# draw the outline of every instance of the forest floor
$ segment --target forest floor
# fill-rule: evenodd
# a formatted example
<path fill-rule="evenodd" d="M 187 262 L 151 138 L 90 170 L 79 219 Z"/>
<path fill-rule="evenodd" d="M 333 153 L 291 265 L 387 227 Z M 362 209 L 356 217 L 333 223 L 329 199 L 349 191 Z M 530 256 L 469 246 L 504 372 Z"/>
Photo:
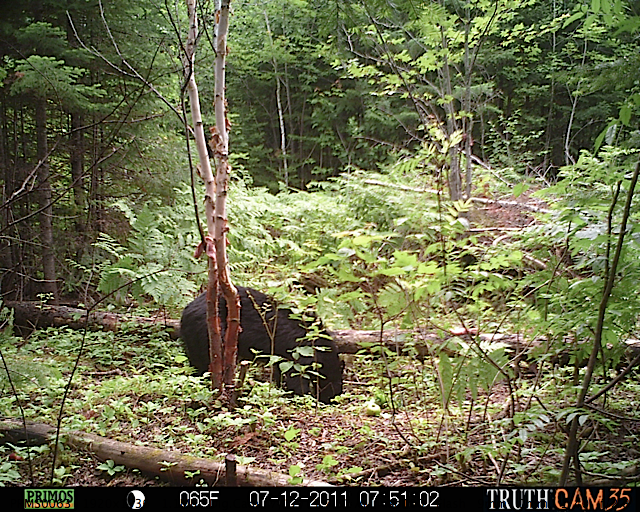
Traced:
<path fill-rule="evenodd" d="M 248 466 L 286 475 L 292 465 L 299 467 L 305 479 L 326 482 L 333 485 L 390 486 L 492 485 L 495 480 L 496 467 L 483 463 L 480 459 L 472 460 L 459 453 L 462 439 L 466 437 L 467 446 L 487 443 L 482 425 L 488 420 L 475 412 L 467 418 L 468 424 L 461 423 L 465 418 L 438 414 L 436 407 L 412 404 L 397 411 L 395 415 L 386 407 L 379 416 L 368 416 L 364 411 L 364 402 L 351 392 L 367 384 L 345 381 L 345 398 L 336 406 L 316 405 L 312 400 L 295 397 L 276 400 L 280 404 L 269 409 L 270 420 L 268 428 L 258 422 L 239 427 L 231 425 L 205 438 L 209 454 L 233 453 L 239 460 L 251 461 Z M 144 486 L 167 485 L 157 478 L 124 468 L 111 476 L 99 468 L 100 461 L 90 453 L 71 453 L 65 449 L 65 463 L 73 469 L 65 480 L 65 486 Z M 131 427 L 121 423 L 116 437 L 120 440 L 130 439 L 141 445 L 162 448 L 156 440 L 166 434 L 160 421 L 143 426 Z M 506 386 L 494 386 L 485 408 L 497 411 L 509 400 Z M 170 449 L 185 454 L 192 453 L 192 447 L 175 436 Z M 35 468 L 46 474 L 50 456 L 35 457 Z M 283 440 L 283 432 L 297 432 L 291 441 Z M 460 463 L 457 472 L 450 464 L 457 459 Z M 192 424 L 185 420 L 184 427 L 192 431 Z M 281 392 L 272 388 L 271 392 L 279 396 Z M 210 415 L 225 413 L 213 410 Z M 23 474 L 25 485 L 29 479 Z M 213 454 L 213 460 L 221 460 Z"/>
<path fill-rule="evenodd" d="M 287 475 L 291 467 L 297 466 L 305 479 L 341 486 L 435 487 L 440 486 L 496 486 L 501 473 L 503 484 L 551 485 L 562 462 L 562 449 L 550 446 L 564 437 L 556 422 L 552 421 L 531 436 L 527 442 L 516 443 L 505 453 L 504 440 L 517 435 L 512 428 L 500 428 L 509 423 L 506 405 L 510 403 L 510 393 L 505 384 L 495 385 L 488 394 L 464 401 L 463 407 L 444 415 L 436 402 L 431 408 L 424 396 L 416 397 L 416 402 L 397 409 L 395 416 L 387 406 L 379 417 L 364 414 L 364 401 L 360 395 L 364 383 L 347 381 L 339 405 L 317 405 L 312 399 L 299 397 L 283 398 L 279 390 L 260 385 L 261 390 L 274 395 L 274 403 L 262 420 L 240 426 L 233 424 L 216 431 L 215 435 L 204 435 L 202 442 L 210 459 L 221 461 L 221 454 L 232 453 L 249 467 Z M 136 487 L 170 485 L 155 477 L 122 467 L 113 476 L 98 467 L 101 462 L 90 453 L 73 453 L 66 449 L 62 462 L 71 468 L 64 486 L 129 486 Z M 600 462 L 614 467 L 640 457 L 632 441 L 640 435 L 637 422 L 622 421 L 617 428 L 596 428 L 593 440 L 609 450 L 599 452 Z M 167 449 L 157 439 L 167 437 L 162 418 L 142 426 L 118 425 L 117 434 L 107 436 L 146 446 Z M 625 397 L 618 397 L 617 403 L 626 402 L 626 410 L 613 409 L 614 414 L 632 416 L 638 404 L 630 391 Z M 171 435 L 171 451 L 194 455 L 193 447 L 178 435 Z M 44 456 L 40 459 L 43 473 L 49 472 L 50 456 Z M 186 418 L 182 423 L 185 432 L 194 431 L 193 423 Z M 207 410 L 209 416 L 228 414 L 223 410 Z M 536 377 L 531 376 L 521 385 L 524 390 Z M 523 410 L 525 399 L 517 401 L 516 410 Z M 586 472 L 590 479 L 608 476 Z M 286 438 L 286 432 L 296 432 L 289 442 Z M 27 475 L 23 472 L 23 484 L 29 485 Z M 403 371 L 414 371 L 406 366 Z"/>
<path fill-rule="evenodd" d="M 554 381 L 562 370 L 548 369 L 543 412 L 527 418 L 531 401 L 542 403 L 535 375 L 531 372 L 520 375 L 516 390 L 499 381 L 488 390 L 479 388 L 452 399 L 444 413 L 431 358 L 423 361 L 403 355 L 382 365 L 379 357 L 372 354 L 346 356 L 344 393 L 331 405 L 318 404 L 310 397 L 290 397 L 273 387 L 259 383 L 254 373 L 250 376 L 241 406 L 232 413 L 202 398 L 207 382 L 176 380 L 155 374 L 152 367 L 175 364 L 175 354 L 182 350 L 175 344 L 167 361 L 150 364 L 147 352 L 149 341 L 126 341 L 122 355 L 114 342 L 110 349 L 124 361 L 113 361 L 101 351 L 87 363 L 96 366 L 80 375 L 68 399 L 77 418 L 87 423 L 83 430 L 105 437 L 221 461 L 226 453 L 233 453 L 242 465 L 337 485 L 370 486 L 491 486 L 499 484 L 541 484 L 556 482 L 566 436 L 551 409 L 562 400 L 555 392 L 564 386 Z M 637 413 L 637 399 L 633 390 L 616 390 L 620 394 L 610 404 L 621 419 L 615 424 L 595 423 L 589 441 L 605 448 L 598 451 L 598 463 L 615 467 L 640 458 L 635 442 L 640 435 L 638 424 L 623 418 Z M 67 469 L 60 481 L 66 486 L 147 486 L 168 485 L 158 478 L 116 465 L 109 473 L 91 453 L 75 453 L 65 448 L 60 461 Z M 484 227 L 524 227 L 533 221 L 527 212 L 519 208 L 491 205 L 474 211 L 471 219 Z M 33 455 L 37 484 L 49 473 L 50 454 Z M 45 332 L 53 359 L 61 360 L 70 340 L 57 341 Z M 21 479 L 8 485 L 31 485 L 26 463 L 19 464 Z M 382 407 L 380 415 L 367 415 L 366 404 L 376 399 Z M 167 351 L 166 338 L 157 342 L 158 353 Z M 516 427 L 509 411 L 521 414 Z M 52 425 L 55 407 L 46 416 Z M 393 382 L 390 393 L 389 379 L 382 375 L 392 375 Z M 41 398 L 35 391 L 31 396 L 34 402 Z M 602 477 L 595 468 L 591 478 Z M 100 357 L 109 364 L 95 364 Z M 114 373 L 99 371 L 115 367 Z M 182 373 L 180 379 L 193 379 Z"/>

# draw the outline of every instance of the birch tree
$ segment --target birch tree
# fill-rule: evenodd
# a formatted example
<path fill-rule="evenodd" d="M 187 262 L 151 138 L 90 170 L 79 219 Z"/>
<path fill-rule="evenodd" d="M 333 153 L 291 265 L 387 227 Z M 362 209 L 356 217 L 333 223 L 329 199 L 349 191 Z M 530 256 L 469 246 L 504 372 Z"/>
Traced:
<path fill-rule="evenodd" d="M 200 164 L 200 173 L 205 185 L 205 210 L 207 226 L 207 234 L 196 254 L 206 253 L 208 258 L 207 321 L 209 335 L 212 384 L 214 388 L 219 389 L 229 397 L 233 396 L 238 333 L 240 322 L 240 301 L 236 289 L 230 281 L 228 259 L 226 251 L 226 233 L 228 229 L 226 206 L 230 168 L 228 158 L 228 122 L 226 114 L 225 87 L 225 71 L 230 0 L 222 0 L 216 12 L 215 65 L 215 96 L 214 103 L 216 124 L 211 130 L 210 146 L 214 154 L 216 173 L 214 177 L 208 155 L 195 74 L 195 54 L 198 38 L 198 24 L 196 0 L 186 0 L 189 20 L 189 32 L 185 48 L 183 65 L 187 91 L 190 102 L 193 128 Z M 218 291 L 224 294 L 228 310 L 226 334 L 223 342 L 218 307 Z"/>

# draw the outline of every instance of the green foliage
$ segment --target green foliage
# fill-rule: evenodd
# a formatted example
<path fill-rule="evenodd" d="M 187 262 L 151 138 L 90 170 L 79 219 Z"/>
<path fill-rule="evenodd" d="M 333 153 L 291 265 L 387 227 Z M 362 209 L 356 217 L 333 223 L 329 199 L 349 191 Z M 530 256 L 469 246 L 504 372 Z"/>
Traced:
<path fill-rule="evenodd" d="M 340 463 L 331 455 L 328 455 L 323 458 L 322 463 L 316 465 L 316 469 L 323 472 L 327 473 L 331 473 L 332 468 L 333 468 Z"/>
<path fill-rule="evenodd" d="M 367 94 L 359 85 L 343 81 L 327 62 L 333 58 L 333 51 L 324 42 L 330 31 L 327 24 L 332 7 L 322 2 L 299 0 L 278 0 L 264 4 L 242 1 L 236 3 L 234 9 L 227 91 L 229 104 L 236 124 L 233 130 L 233 151 L 244 168 L 249 169 L 256 185 L 269 187 L 272 192 L 278 191 L 278 182 L 285 182 L 280 125 L 281 119 L 276 98 L 277 82 L 282 86 L 280 101 L 285 134 L 288 169 L 288 185 L 304 188 L 308 182 L 337 174 L 351 163 L 368 167 L 377 165 L 386 157 L 383 151 L 359 137 L 360 120 L 365 115 L 370 115 L 365 106 Z M 371 120 L 366 127 L 376 129 L 375 121 Z M 207 79 L 205 70 L 204 83 L 213 81 Z"/>
<path fill-rule="evenodd" d="M 506 350 L 508 346 L 504 344 L 493 342 L 484 342 L 477 339 L 469 343 L 459 340 L 449 340 L 442 348 L 439 354 L 439 372 L 441 388 L 441 397 L 443 408 L 448 408 L 450 403 L 455 400 L 462 406 L 468 392 L 473 400 L 477 399 L 481 390 L 487 393 L 501 380 L 512 377 L 508 364 L 509 358 Z M 450 357 L 447 352 L 453 350 L 455 357 Z"/>
<path fill-rule="evenodd" d="M 114 461 L 109 459 L 95 468 L 99 470 L 106 472 L 109 476 L 113 476 L 120 472 L 122 472 L 126 470 L 125 466 L 120 465 L 116 465 Z"/>
<path fill-rule="evenodd" d="M 106 93 L 99 84 L 86 85 L 83 81 L 88 72 L 86 68 L 66 64 L 67 61 L 84 63 L 88 60 L 77 50 L 70 48 L 62 29 L 45 22 L 35 22 L 19 30 L 16 35 L 17 42 L 22 48 L 20 60 L 9 61 L 17 78 L 11 86 L 11 94 L 30 93 L 40 98 L 51 99 L 68 110 L 77 111 L 83 110 L 90 111 L 96 108 L 94 104 L 105 97 Z"/>
<path fill-rule="evenodd" d="M 22 46 L 23 54 L 36 54 L 54 56 L 61 56 L 70 50 L 65 39 L 65 33 L 60 27 L 56 27 L 49 23 L 37 21 L 19 29 L 15 36 L 17 41 Z"/>
<path fill-rule="evenodd" d="M 559 166 L 571 164 L 582 149 L 600 146 L 607 130 L 618 133 L 622 121 L 611 119 L 618 116 L 618 106 L 621 102 L 631 105 L 624 97 L 635 88 L 624 80 L 620 64 L 636 59 L 637 51 L 632 49 L 626 36 L 615 30 L 621 18 L 587 3 L 577 2 L 552 7 L 540 2 L 527 2 L 520 6 L 513 21 L 504 27 L 491 53 L 487 54 L 487 65 L 505 94 L 505 102 L 497 105 L 506 119 L 489 122 L 496 130 L 487 133 L 488 141 L 498 151 L 492 151 L 495 157 L 508 156 L 507 163 L 522 165 L 520 155 L 526 155 L 526 165 L 532 170 L 541 164 Z M 616 3 L 616 9 L 620 9 L 622 4 Z M 494 113 L 489 113 L 489 118 L 494 119 Z M 621 117 L 626 119 L 627 109 Z"/>
<path fill-rule="evenodd" d="M 231 228 L 229 234 L 229 257 L 231 268 L 236 272 L 245 272 L 257 266 L 267 269 L 281 265 L 292 267 L 300 266 L 313 259 L 335 245 L 335 239 L 331 236 L 335 229 L 342 229 L 356 221 L 339 197 L 324 193 L 284 192 L 274 195 L 263 189 L 248 188 L 242 181 L 232 183 L 229 195 L 229 222 Z"/>
<path fill-rule="evenodd" d="M 619 235 L 619 226 L 622 214 L 623 196 L 629 185 L 629 170 L 637 158 L 637 154 L 606 147 L 599 158 L 584 152 L 575 165 L 562 168 L 563 181 L 544 192 L 548 197 L 557 199 L 562 206 L 546 225 L 534 231 L 536 237 L 529 236 L 527 242 L 542 249 L 555 246 L 566 247 L 566 257 L 571 263 L 572 273 L 555 271 L 551 268 L 530 276 L 526 281 L 527 285 L 535 288 L 539 299 L 537 303 L 541 321 L 538 328 L 560 342 L 565 335 L 572 334 L 578 341 L 591 338 L 596 326 L 597 311 L 611 266 L 615 246 Z M 612 359 L 611 364 L 616 364 L 623 350 L 622 343 L 635 328 L 640 304 L 635 293 L 640 276 L 637 224 L 637 214 L 633 211 L 622 247 L 621 257 L 616 272 L 616 282 L 608 305 L 603 342 L 609 347 L 604 349 L 605 359 Z M 577 360 L 586 356 L 587 345 L 578 342 L 574 349 Z M 562 260 L 555 262 L 555 269 L 563 268 Z"/>
<path fill-rule="evenodd" d="M 33 55 L 22 62 L 18 62 L 15 69 L 20 75 L 20 79 L 15 82 L 12 87 L 12 94 L 30 92 L 41 98 L 51 98 L 73 110 L 81 109 L 88 110 L 93 106 L 91 100 L 95 100 L 105 96 L 105 92 L 96 85 L 88 87 L 78 83 L 84 73 L 81 69 L 65 66 L 63 61 L 57 60 L 53 57 L 48 57 Z"/>
<path fill-rule="evenodd" d="M 298 192 L 273 195 L 263 189 L 250 189 L 241 181 L 232 183 L 229 198 L 229 261 L 235 279 L 255 279 L 255 268 L 262 268 L 276 279 L 290 278 L 292 268 L 303 265 L 337 245 L 332 233 L 356 222 L 341 198 L 331 194 Z M 175 190 L 174 204 L 169 207 L 147 205 L 139 208 L 129 201 L 121 200 L 114 204 L 125 216 L 131 228 L 124 245 L 103 232 L 95 244 L 109 260 L 90 272 L 97 270 L 100 277 L 98 288 L 103 293 L 114 293 L 117 300 L 122 302 L 129 293 L 138 299 L 148 295 L 161 304 L 183 304 L 203 282 L 204 263 L 195 263 L 191 255 L 198 242 L 198 236 L 194 225 L 190 191 L 184 188 Z M 326 224 L 329 218 L 333 224 Z"/>
<path fill-rule="evenodd" d="M 0 464 L 0 487 L 4 487 L 8 484 L 19 481 L 20 475 L 17 469 L 17 463 L 9 460 L 6 460 Z M 4 451 L 5 449 L 3 446 L 0 451 Z"/>
<path fill-rule="evenodd" d="M 2 355 L 2 363 L 0 363 L 0 389 L 10 390 L 14 388 L 20 390 L 33 386 L 48 387 L 51 381 L 55 382 L 62 377 L 61 373 L 56 369 L 43 364 L 36 354 L 26 354 L 14 349 L 21 341 L 12 335 L 13 311 L 3 306 L 0 315 L 0 319 L 3 329 L 0 333 L 0 351 Z M 12 381 L 10 386 L 9 379 Z"/>
<path fill-rule="evenodd" d="M 101 250 L 114 261 L 110 264 L 101 265 L 98 290 L 106 294 L 115 292 L 115 298 L 121 300 L 130 292 L 136 298 L 151 296 L 156 303 L 184 305 L 198 287 L 192 280 L 187 279 L 187 274 L 196 270 L 193 260 L 189 255 L 195 245 L 196 239 L 192 224 L 189 220 L 189 192 L 176 190 L 176 204 L 170 207 L 163 207 L 159 205 L 152 209 L 149 204 L 145 204 L 142 209 L 134 211 L 127 201 L 119 201 L 113 205 L 123 212 L 131 227 L 126 246 L 121 245 L 106 234 L 102 234 L 96 243 L 96 247 Z"/>
<path fill-rule="evenodd" d="M 61 379 L 62 375 L 56 369 L 46 367 L 39 361 L 32 357 L 27 357 L 20 355 L 15 355 L 7 365 L 10 378 L 14 386 L 19 389 L 26 386 L 29 383 L 44 387 L 48 386 L 51 380 Z M 0 366 L 0 386 L 9 389 L 9 383 L 6 369 Z"/>
<path fill-rule="evenodd" d="M 519 266 L 522 254 L 515 250 L 506 254 L 498 248 L 480 250 L 473 238 L 457 238 L 466 228 L 466 220 L 458 214 L 469 206 L 463 203 L 453 204 L 447 213 L 438 212 L 438 203 L 433 203 L 431 211 L 424 202 L 421 209 L 415 209 L 414 192 L 387 192 L 378 194 L 378 202 L 371 200 L 371 188 L 352 178 L 348 178 L 350 202 L 357 212 L 361 201 L 372 206 L 366 214 L 369 222 L 366 229 L 341 232 L 334 235 L 340 243 L 336 251 L 326 253 L 308 266 L 304 270 L 324 273 L 335 287 L 341 287 L 343 294 L 320 296 L 320 308 L 327 307 L 325 296 L 335 307 L 330 316 L 345 317 L 344 305 L 349 304 L 350 311 L 349 319 L 353 320 L 355 312 L 365 311 L 381 322 L 394 321 L 404 328 L 421 325 L 431 310 L 444 314 L 457 310 L 471 312 L 475 315 L 487 313 L 508 295 L 515 285 L 512 279 L 503 273 Z M 394 232 L 379 232 L 373 226 L 395 227 Z M 388 216 L 376 217 L 377 211 Z M 371 222 L 378 217 L 380 223 Z"/>

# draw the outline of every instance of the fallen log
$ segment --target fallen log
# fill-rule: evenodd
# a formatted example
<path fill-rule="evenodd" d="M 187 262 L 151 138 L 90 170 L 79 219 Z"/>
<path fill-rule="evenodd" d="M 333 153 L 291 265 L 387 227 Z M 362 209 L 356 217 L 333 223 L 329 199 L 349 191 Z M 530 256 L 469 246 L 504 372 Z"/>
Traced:
<path fill-rule="evenodd" d="M 81 329 L 86 327 L 91 330 L 101 329 L 111 331 L 117 331 L 123 323 L 134 323 L 143 326 L 160 326 L 167 331 L 172 339 L 180 338 L 180 321 L 159 315 L 153 318 L 98 311 L 91 312 L 87 318 L 86 310 L 66 306 L 44 305 L 38 302 L 8 302 L 4 305 L 14 309 L 14 325 L 20 334 L 27 334 L 37 328 L 56 327 L 65 326 L 74 329 Z M 408 341 L 413 341 L 418 357 L 424 358 L 433 350 L 439 350 L 447 340 L 457 336 L 469 340 L 473 336 L 483 340 L 505 343 L 511 347 L 518 355 L 542 344 L 543 339 L 527 340 L 521 335 L 515 334 L 467 333 L 462 331 L 447 333 L 440 335 L 420 329 L 414 330 L 395 330 L 371 331 L 345 329 L 331 331 L 340 353 L 353 354 L 368 346 L 380 344 L 391 350 L 399 352 L 405 347 Z M 640 341 L 627 339 L 626 344 L 632 356 L 640 352 Z"/>
<path fill-rule="evenodd" d="M 34 330 L 49 327 L 68 327 L 72 329 L 80 329 L 116 331 L 125 323 L 132 323 L 144 326 L 160 326 L 167 331 L 172 339 L 180 338 L 180 320 L 163 317 L 159 315 L 153 318 L 99 311 L 91 311 L 88 316 L 86 310 L 67 306 L 43 304 L 39 302 L 7 302 L 6 306 L 14 309 L 14 325 L 19 333 L 23 335 L 28 334 Z M 380 343 L 389 349 L 400 352 L 410 338 L 414 340 L 419 357 L 425 357 L 434 346 L 442 345 L 451 335 L 442 337 L 422 330 L 399 330 L 369 331 L 345 329 L 331 331 L 341 353 L 354 354 L 365 347 Z M 518 336 L 501 336 L 495 336 L 496 340 L 518 345 Z"/>
<path fill-rule="evenodd" d="M 80 329 L 116 331 L 125 323 L 133 323 L 143 326 L 149 326 L 158 325 L 167 330 L 172 339 L 180 338 L 180 320 L 167 318 L 159 315 L 153 318 L 99 311 L 91 311 L 88 316 L 86 310 L 67 306 L 43 304 L 39 302 L 6 302 L 6 306 L 14 309 L 14 325 L 21 334 L 27 334 L 34 330 L 49 327 L 68 327 L 72 329 Z M 382 334 L 382 339 L 379 331 L 336 330 L 332 331 L 341 352 L 346 353 L 355 353 L 367 344 L 381 342 L 390 349 L 396 349 L 404 344 L 413 331 L 401 331 L 385 330 Z M 441 343 L 445 341 L 434 334 L 425 333 L 418 336 L 422 342 L 420 351 L 422 355 L 426 354 L 426 343 Z"/>
<path fill-rule="evenodd" d="M 178 486 L 194 485 L 203 480 L 209 485 L 220 486 L 226 482 L 225 464 L 183 454 L 179 452 L 130 444 L 79 431 L 64 431 L 67 444 L 78 450 L 90 452 L 102 461 L 113 460 L 116 464 L 138 469 L 143 472 Z M 25 439 L 25 432 L 30 441 L 36 438 L 41 445 L 44 440 L 50 441 L 55 438 L 55 428 L 45 424 L 28 422 L 25 427 L 19 420 L 5 419 L 0 421 L 0 440 L 4 443 L 8 442 L 15 444 Z M 244 465 L 236 465 L 235 470 L 235 481 L 238 486 L 247 487 L 272 487 L 289 486 L 290 476 Z M 301 486 L 331 486 L 326 482 L 304 479 Z M 196 472 L 200 472 L 193 477 L 185 477 L 185 472 Z"/>
<path fill-rule="evenodd" d="M 100 311 L 91 311 L 87 317 L 87 310 L 66 306 L 43 304 L 39 302 L 6 302 L 4 305 L 14 310 L 13 324 L 21 335 L 28 334 L 33 330 L 49 327 L 60 327 L 64 326 L 74 329 L 82 329 L 86 327 L 90 330 L 98 330 L 117 331 L 122 324 L 130 322 L 145 326 L 159 325 L 166 328 L 172 338 L 177 339 L 179 335 L 179 320 L 171 319 L 158 315 L 154 318 L 136 316 Z"/>

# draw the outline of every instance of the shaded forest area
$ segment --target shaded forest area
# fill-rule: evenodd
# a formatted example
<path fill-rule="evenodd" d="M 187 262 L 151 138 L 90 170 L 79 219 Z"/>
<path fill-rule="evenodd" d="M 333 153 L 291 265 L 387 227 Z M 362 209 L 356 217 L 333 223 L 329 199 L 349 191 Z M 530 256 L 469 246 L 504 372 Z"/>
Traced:
<path fill-rule="evenodd" d="M 314 310 L 329 330 L 359 329 L 372 333 L 343 351 L 343 391 L 328 405 L 266 385 L 270 369 L 251 363 L 236 410 L 225 408 L 192 369 L 179 342 L 171 338 L 162 319 L 175 318 L 206 284 L 206 263 L 193 255 L 200 238 L 193 204 L 202 210 L 203 194 L 185 90 L 183 60 L 188 24 L 184 2 L 31 0 L 3 4 L 0 25 L 0 292 L 2 299 L 0 418 L 22 418 L 98 435 L 119 442 L 137 442 L 220 462 L 231 452 L 243 466 L 285 475 L 277 481 L 300 485 L 311 480 L 346 485 L 636 485 L 640 480 L 638 359 L 640 240 L 638 198 L 640 81 L 640 4 L 636 1 L 557 2 L 548 0 L 460 1 L 296 0 L 232 1 L 225 86 L 230 127 L 229 260 L 233 282 L 268 293 L 297 313 Z M 0 485 L 153 485 L 149 464 L 134 470 L 129 464 L 44 438 L 39 445 L 0 444 Z M 206 132 L 214 125 L 215 2 L 198 1 L 200 28 L 195 63 Z M 46 305 L 102 310 L 157 319 L 156 327 L 126 321 L 113 328 L 86 332 L 52 320 L 49 328 L 19 311 L 48 311 Z M 180 483 L 200 481 L 196 469 L 181 476 Z M 313 368 L 299 367 L 302 378 L 313 378 Z"/>

